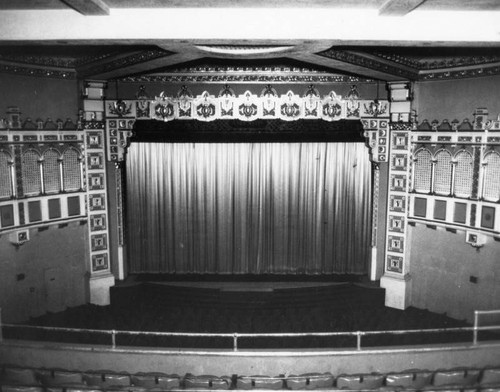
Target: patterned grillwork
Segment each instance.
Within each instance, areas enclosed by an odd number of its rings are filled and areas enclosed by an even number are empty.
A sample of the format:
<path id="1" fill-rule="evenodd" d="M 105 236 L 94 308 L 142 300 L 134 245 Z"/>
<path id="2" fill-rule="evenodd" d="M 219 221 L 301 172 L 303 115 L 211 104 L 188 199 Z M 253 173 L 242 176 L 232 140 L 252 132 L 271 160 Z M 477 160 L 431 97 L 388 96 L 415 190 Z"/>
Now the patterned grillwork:
<path id="1" fill-rule="evenodd" d="M 49 149 L 44 154 L 44 161 L 43 165 L 44 171 L 44 180 L 45 192 L 50 193 L 54 192 L 58 192 L 61 190 L 60 177 L 60 171 L 58 159 L 59 155 L 57 151 Z"/>
<path id="2" fill-rule="evenodd" d="M 491 152 L 486 155 L 484 160 L 486 164 L 485 168 L 484 179 L 484 188 L 483 199 L 490 201 L 498 201 L 500 198 L 500 155 L 496 152 Z"/>
<path id="3" fill-rule="evenodd" d="M 456 156 L 457 162 L 455 168 L 455 175 L 454 192 L 455 196 L 460 197 L 466 198 L 471 197 L 472 192 L 473 174 L 473 159 L 471 154 L 465 151 L 460 151 Z"/>
<path id="4" fill-rule="evenodd" d="M 7 198 L 12 196 L 12 192 L 10 176 L 9 156 L 6 152 L 0 151 L 0 198 Z"/>
<path id="5" fill-rule="evenodd" d="M 413 180 L 414 178 L 414 190 L 417 192 L 430 193 L 431 189 L 431 173 L 432 167 L 431 158 L 431 154 L 428 150 L 424 149 L 418 152 L 415 156 L 414 173 Z"/>
<path id="6" fill-rule="evenodd" d="M 436 156 L 436 160 L 434 182 L 434 190 L 436 194 L 449 195 L 451 191 L 452 166 L 451 163 L 451 155 L 449 152 L 442 150 Z"/>
<path id="7" fill-rule="evenodd" d="M 75 150 L 70 148 L 65 151 L 63 155 L 63 169 L 64 187 L 65 191 L 73 191 L 80 190 L 81 186 L 80 165 L 78 157 L 79 153 Z"/>
<path id="8" fill-rule="evenodd" d="M 22 180 L 24 192 L 24 195 L 28 196 L 37 195 L 41 193 L 41 184 L 39 160 L 40 156 L 35 151 L 31 150 L 27 150 L 22 157 Z"/>

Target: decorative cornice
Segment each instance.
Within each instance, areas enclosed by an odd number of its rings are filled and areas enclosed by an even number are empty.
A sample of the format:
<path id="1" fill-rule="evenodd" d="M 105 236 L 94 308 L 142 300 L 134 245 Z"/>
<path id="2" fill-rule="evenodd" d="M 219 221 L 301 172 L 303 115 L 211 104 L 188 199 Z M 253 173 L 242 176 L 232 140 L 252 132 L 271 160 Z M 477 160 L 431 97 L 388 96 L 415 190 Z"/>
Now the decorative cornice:
<path id="1" fill-rule="evenodd" d="M 47 78 L 66 79 L 71 80 L 77 78 L 76 71 L 68 69 L 69 70 L 55 69 L 44 68 L 7 64 L 0 64 L 0 73 L 6 73 L 19 75 L 26 76 L 43 77 Z"/>
<path id="2" fill-rule="evenodd" d="M 0 61 L 6 61 L 23 64 L 44 67 L 50 67 L 74 69 L 76 63 L 74 59 L 70 58 L 52 57 L 48 56 L 26 55 L 0 54 Z"/>
<path id="3" fill-rule="evenodd" d="M 300 74 L 233 74 L 216 73 L 212 74 L 172 74 L 154 75 L 132 76 L 120 79 L 121 82 L 130 83 L 225 83 L 259 83 L 266 84 L 270 83 L 275 84 L 311 83 L 316 84 L 347 83 L 366 83 L 373 82 L 373 80 L 344 75 L 336 75 L 320 74 L 316 75 Z"/>
<path id="4" fill-rule="evenodd" d="M 415 59 L 400 55 L 383 53 L 373 53 L 377 56 L 386 60 L 390 61 L 413 68 L 416 70 L 434 70 L 446 68 L 451 68 L 486 65 L 488 64 L 500 62 L 500 56 L 473 56 L 451 57 L 436 59 Z"/>
<path id="5" fill-rule="evenodd" d="M 121 82 L 144 83 L 152 82 L 171 83 L 283 83 L 311 83 L 315 84 L 336 83 L 369 83 L 374 81 L 372 79 L 362 78 L 354 76 L 342 75 L 316 70 L 311 68 L 280 66 L 263 67 L 255 66 L 218 66 L 207 65 L 176 69 L 163 73 L 147 75 L 133 76 L 120 79 Z"/>
<path id="6" fill-rule="evenodd" d="M 171 56 L 174 52 L 163 50 L 155 50 L 149 50 L 116 59 L 112 61 L 90 67 L 85 69 L 85 74 L 97 74 L 106 72 L 129 66 L 146 62 L 154 59 Z"/>
<path id="7" fill-rule="evenodd" d="M 375 60 L 375 59 L 362 56 L 358 54 L 346 51 L 331 48 L 327 50 L 316 54 L 320 56 L 364 67 L 374 70 L 399 76 L 408 79 L 414 80 L 418 78 L 418 74 L 414 72 L 396 66 L 392 66 L 384 62 Z"/>
<path id="8" fill-rule="evenodd" d="M 488 76 L 500 75 L 500 64 L 492 67 L 485 67 L 466 69 L 456 70 L 452 70 L 420 73 L 418 79 L 423 81 L 436 80 L 456 79 L 469 78 Z"/>

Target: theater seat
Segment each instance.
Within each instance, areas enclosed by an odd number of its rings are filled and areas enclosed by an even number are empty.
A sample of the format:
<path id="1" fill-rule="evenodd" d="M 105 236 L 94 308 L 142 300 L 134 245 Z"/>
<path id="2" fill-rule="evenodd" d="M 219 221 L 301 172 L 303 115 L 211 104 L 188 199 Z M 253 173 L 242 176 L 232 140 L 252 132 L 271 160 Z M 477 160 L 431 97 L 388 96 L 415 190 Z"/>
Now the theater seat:
<path id="1" fill-rule="evenodd" d="M 44 392 L 44 391 L 43 387 L 39 386 L 34 386 L 14 385 L 1 385 L 1 392 Z"/>
<path id="2" fill-rule="evenodd" d="M 1 379 L 3 383 L 8 384 L 38 385 L 39 383 L 34 370 L 30 368 L 23 368 L 17 367 L 5 366 L 2 373 Z"/>
<path id="3" fill-rule="evenodd" d="M 385 382 L 386 386 L 402 387 L 409 389 L 419 389 L 431 384 L 432 380 L 433 372 L 427 370 L 411 369 L 402 372 L 396 373 L 388 373 L 385 378 Z"/>
<path id="4" fill-rule="evenodd" d="M 211 375 L 202 375 L 196 376 L 189 373 L 184 377 L 184 387 L 187 389 L 198 389 L 196 388 L 205 389 L 229 389 L 231 386 L 231 378 L 226 376 L 219 377 Z"/>
<path id="5" fill-rule="evenodd" d="M 337 388 L 342 389 L 352 389 L 356 390 L 363 389 L 376 389 L 382 387 L 384 380 L 384 375 L 376 373 L 369 374 L 363 374 L 345 375 L 341 375 L 337 377 L 336 384 Z"/>
<path id="6" fill-rule="evenodd" d="M 479 380 L 480 370 L 476 369 L 468 368 L 456 368 L 458 369 L 443 370 L 439 370 L 434 373 L 433 384 L 435 386 L 455 385 L 468 386 L 476 384 Z"/>
<path id="7" fill-rule="evenodd" d="M 127 387 L 131 385 L 130 379 L 130 375 L 124 373 L 102 372 L 85 372 L 83 375 L 83 379 L 88 386 L 92 387 L 105 388 L 116 388 Z"/>
<path id="8" fill-rule="evenodd" d="M 483 386 L 486 385 L 500 385 L 500 368 L 485 368 L 482 372 L 480 380 L 480 384 Z"/>
<path id="9" fill-rule="evenodd" d="M 252 376 L 238 376 L 236 385 L 237 389 L 251 389 L 255 388 L 260 389 L 283 389 L 283 378 L 279 377 L 274 377 L 258 375 L 254 375 Z"/>
<path id="10" fill-rule="evenodd" d="M 38 377 L 42 384 L 47 387 L 58 386 L 73 386 L 84 385 L 82 375 L 80 372 L 75 372 L 60 370 L 56 370 L 43 369 L 35 371 Z"/>
<path id="11" fill-rule="evenodd" d="M 332 388 L 334 381 L 334 377 L 331 373 L 327 372 L 328 373 L 308 373 L 297 376 L 291 375 L 286 379 L 286 386 L 291 389 L 307 389 L 328 388 Z"/>
<path id="12" fill-rule="evenodd" d="M 137 387 L 152 388 L 160 388 L 163 390 L 173 389 L 176 388 L 180 388 L 180 379 L 179 375 L 175 374 L 169 375 L 161 373 L 139 373 L 131 376 L 131 381 L 133 385 Z"/>

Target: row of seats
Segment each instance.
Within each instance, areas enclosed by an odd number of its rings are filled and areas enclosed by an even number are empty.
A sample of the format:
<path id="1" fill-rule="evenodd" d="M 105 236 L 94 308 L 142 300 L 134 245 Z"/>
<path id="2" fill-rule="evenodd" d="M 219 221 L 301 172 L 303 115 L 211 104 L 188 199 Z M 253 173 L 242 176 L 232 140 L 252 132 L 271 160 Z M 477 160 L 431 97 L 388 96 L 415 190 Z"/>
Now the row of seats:
<path id="1" fill-rule="evenodd" d="M 176 374 L 152 373 L 139 373 L 133 374 L 102 371 L 91 371 L 85 372 L 56 369 L 36 369 L 11 366 L 4 366 L 0 377 L 1 392 L 43 392 L 43 388 L 48 392 L 71 392 L 95 390 L 128 390 L 137 392 L 141 391 L 187 389 L 215 389 L 219 390 L 236 389 L 265 389 L 269 390 L 288 389 L 296 390 L 309 389 L 329 389 L 366 390 L 382 389 L 393 390 L 428 390 L 445 388 L 452 386 L 454 390 L 468 388 L 493 389 L 500 392 L 500 367 L 490 367 L 482 369 L 464 368 L 430 371 L 432 370 L 412 370 L 383 374 L 378 373 L 343 375 L 334 376 L 330 373 L 310 373 L 298 375 L 280 375 L 275 377 L 265 376 L 246 376 L 236 375 L 228 376 L 194 375 L 189 373 L 182 377 Z"/>

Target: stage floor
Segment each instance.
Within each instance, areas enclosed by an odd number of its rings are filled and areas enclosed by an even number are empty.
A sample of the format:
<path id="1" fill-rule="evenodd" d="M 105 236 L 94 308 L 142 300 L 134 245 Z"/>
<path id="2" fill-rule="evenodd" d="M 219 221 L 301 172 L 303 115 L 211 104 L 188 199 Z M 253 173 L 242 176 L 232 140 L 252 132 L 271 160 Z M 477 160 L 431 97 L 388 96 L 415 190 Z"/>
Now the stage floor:
<path id="1" fill-rule="evenodd" d="M 195 288 L 214 289 L 222 291 L 237 292 L 271 292 L 275 290 L 284 289 L 322 287 L 345 285 L 350 283 L 345 281 L 322 281 L 307 279 L 303 281 L 298 280 L 286 281 L 282 280 L 248 281 L 242 280 L 238 281 L 222 280 L 201 280 L 195 279 L 189 280 L 184 277 L 180 280 L 176 279 L 155 279 L 153 275 L 151 281 L 142 275 L 131 275 L 125 280 L 116 282 L 116 287 L 124 287 L 131 286 L 143 283 L 147 283 L 181 287 Z M 379 282 L 371 282 L 367 280 L 360 279 L 356 284 L 368 288 L 379 288 Z"/>

